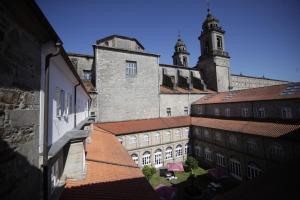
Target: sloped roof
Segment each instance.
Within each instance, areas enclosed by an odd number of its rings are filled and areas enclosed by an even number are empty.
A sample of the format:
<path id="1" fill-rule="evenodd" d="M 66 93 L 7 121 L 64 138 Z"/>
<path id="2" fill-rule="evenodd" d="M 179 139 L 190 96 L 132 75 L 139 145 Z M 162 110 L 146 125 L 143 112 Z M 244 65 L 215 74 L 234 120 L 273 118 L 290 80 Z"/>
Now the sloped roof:
<path id="1" fill-rule="evenodd" d="M 144 51 L 144 48 L 142 44 L 135 38 L 128 37 L 126 36 L 119 35 L 113 34 L 115 35 L 111 35 L 104 38 L 100 39 L 96 41 L 96 44 L 98 44 L 105 41 L 109 40 L 116 37 L 119 38 L 128 40 L 135 41 Z"/>
<path id="2" fill-rule="evenodd" d="M 121 135 L 125 134 L 141 132 L 148 131 L 164 129 L 179 127 L 189 126 L 190 124 L 190 117 L 188 116 L 182 116 L 184 117 L 179 117 L 159 118 L 151 119 L 135 120 L 125 121 L 115 122 L 97 123 L 93 125 L 97 127 L 110 132 L 116 135 Z"/>
<path id="3" fill-rule="evenodd" d="M 85 199 L 94 200 L 103 199 L 101 200 L 110 199 L 124 199 L 137 200 L 141 199 L 152 200 L 158 200 L 159 198 L 148 182 L 145 178 L 141 171 L 132 160 L 129 156 L 127 152 L 114 135 L 111 134 L 99 128 L 94 127 L 91 139 L 92 143 L 87 145 L 87 174 L 85 179 L 81 180 L 67 180 L 66 187 L 61 199 L 64 200 L 78 200 Z"/>
<path id="4" fill-rule="evenodd" d="M 191 119 L 191 123 L 192 125 L 222 130 L 229 131 L 244 133 L 254 135 L 276 138 L 285 135 L 289 133 L 300 129 L 300 123 L 296 124 L 287 124 L 271 122 L 262 122 L 248 121 L 220 119 L 209 118 L 199 117 L 192 117 Z"/>
<path id="5" fill-rule="evenodd" d="M 278 85 L 256 88 L 240 90 L 225 92 L 216 93 L 212 94 L 200 99 L 193 103 L 194 104 L 208 104 L 219 103 L 240 102 L 251 101 L 270 100 L 291 99 L 300 98 L 300 83 L 298 82 L 299 83 L 294 83 Z"/>

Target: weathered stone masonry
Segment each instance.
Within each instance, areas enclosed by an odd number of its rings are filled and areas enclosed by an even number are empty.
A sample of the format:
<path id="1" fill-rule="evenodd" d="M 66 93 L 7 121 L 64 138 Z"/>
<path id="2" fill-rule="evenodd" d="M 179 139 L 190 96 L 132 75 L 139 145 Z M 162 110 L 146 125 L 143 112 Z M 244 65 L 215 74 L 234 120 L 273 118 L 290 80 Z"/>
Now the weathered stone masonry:
<path id="1" fill-rule="evenodd" d="M 41 59 L 40 55 L 41 47 L 39 41 L 30 33 L 25 28 L 21 27 L 15 17 L 5 5 L 5 1 L 0 3 L 0 178 L 0 199 L 35 199 L 39 198 L 40 177 L 38 157 L 39 113 L 40 68 L 41 64 Z"/>

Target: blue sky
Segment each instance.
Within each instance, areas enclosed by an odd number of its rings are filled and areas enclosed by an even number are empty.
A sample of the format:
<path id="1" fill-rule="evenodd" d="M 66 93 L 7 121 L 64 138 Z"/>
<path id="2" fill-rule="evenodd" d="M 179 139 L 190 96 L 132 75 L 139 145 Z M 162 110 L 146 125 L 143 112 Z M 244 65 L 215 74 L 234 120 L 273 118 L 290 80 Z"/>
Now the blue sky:
<path id="1" fill-rule="evenodd" d="M 137 38 L 144 45 L 146 52 L 161 54 L 160 63 L 172 64 L 172 56 L 178 33 L 180 31 L 190 53 L 190 66 L 196 65 L 200 52 L 198 37 L 200 35 L 202 23 L 207 13 L 207 5 L 206 0 L 37 0 L 38 4 L 56 31 L 64 42 L 64 46 L 67 51 L 88 54 L 92 54 L 92 46 L 96 40 L 112 34 L 118 34 Z M 231 72 L 237 74 L 241 73 L 245 75 L 264 76 L 270 78 L 293 81 L 300 81 L 300 0 L 211 0 L 211 8 L 213 15 L 219 19 L 221 26 L 226 30 L 225 41 L 225 47 L 231 57 Z"/>

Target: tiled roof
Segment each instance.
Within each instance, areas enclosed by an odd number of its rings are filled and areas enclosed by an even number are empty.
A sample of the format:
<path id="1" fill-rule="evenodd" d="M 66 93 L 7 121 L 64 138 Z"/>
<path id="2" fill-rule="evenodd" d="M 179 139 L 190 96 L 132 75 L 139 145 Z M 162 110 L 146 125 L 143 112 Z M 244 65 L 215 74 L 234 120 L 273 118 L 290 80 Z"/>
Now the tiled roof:
<path id="1" fill-rule="evenodd" d="M 188 93 L 197 94 L 209 94 L 214 93 L 213 91 L 209 90 L 201 90 L 194 88 L 193 88 L 190 90 L 185 89 L 180 87 L 178 87 L 175 89 L 171 89 L 165 86 L 162 86 L 161 84 L 160 89 L 160 93 L 163 94 L 190 94 Z"/>
<path id="2" fill-rule="evenodd" d="M 300 83 L 292 83 L 288 84 L 278 85 L 273 86 L 269 86 L 257 88 L 241 90 L 217 93 L 208 95 L 205 97 L 200 99 L 193 103 L 194 104 L 202 104 L 221 103 L 234 102 L 253 101 L 268 100 L 287 99 L 300 98 Z"/>
<path id="3" fill-rule="evenodd" d="M 232 120 L 218 119 L 210 118 L 196 117 L 192 117 L 191 120 L 191 124 L 197 126 L 205 127 L 210 128 L 243 133 L 268 137 L 276 138 L 297 130 L 299 131 L 300 127 L 300 123 L 296 124 L 286 124 L 270 122 L 262 122 L 246 121 Z"/>
<path id="4" fill-rule="evenodd" d="M 114 122 L 98 123 L 93 125 L 110 132 L 116 135 L 120 135 L 124 134 L 141 132 L 146 131 L 157 130 L 171 128 L 187 126 L 191 125 L 190 124 L 190 117 L 188 116 L 182 116 L 184 117 L 180 117 L 158 118 L 152 119 L 134 120 L 128 121 Z"/>
<path id="5" fill-rule="evenodd" d="M 129 156 L 127 152 L 121 144 L 120 144 L 115 136 L 95 126 L 91 138 L 92 143 L 87 145 L 87 174 L 85 179 L 81 180 L 67 180 L 66 187 L 61 199 L 64 200 L 75 200 L 88 199 L 90 200 L 99 199 L 103 200 L 108 199 L 130 199 L 134 200 L 143 199 L 149 200 L 160 199 L 157 195 L 143 175 L 140 169 L 135 164 Z"/>

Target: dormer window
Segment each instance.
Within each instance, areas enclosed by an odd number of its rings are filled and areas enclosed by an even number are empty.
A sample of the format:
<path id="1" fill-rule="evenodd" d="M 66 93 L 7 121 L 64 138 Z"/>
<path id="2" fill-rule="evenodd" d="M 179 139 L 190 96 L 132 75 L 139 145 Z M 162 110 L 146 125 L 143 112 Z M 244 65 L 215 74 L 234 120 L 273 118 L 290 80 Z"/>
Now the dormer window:
<path id="1" fill-rule="evenodd" d="M 260 118 L 265 118 L 265 111 L 264 107 L 260 107 L 257 112 L 257 117 Z"/>
<path id="2" fill-rule="evenodd" d="M 291 109 L 290 107 L 285 107 L 281 108 L 282 119 L 291 119 L 292 118 L 292 114 Z"/>

